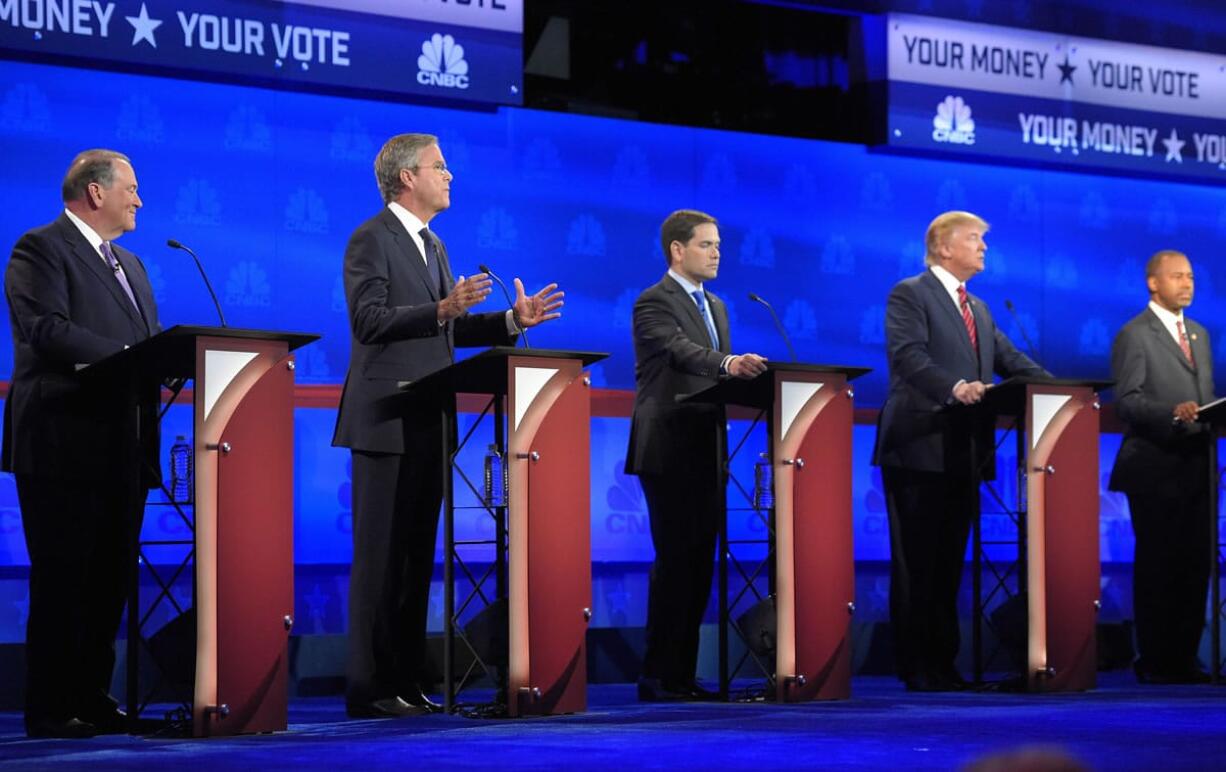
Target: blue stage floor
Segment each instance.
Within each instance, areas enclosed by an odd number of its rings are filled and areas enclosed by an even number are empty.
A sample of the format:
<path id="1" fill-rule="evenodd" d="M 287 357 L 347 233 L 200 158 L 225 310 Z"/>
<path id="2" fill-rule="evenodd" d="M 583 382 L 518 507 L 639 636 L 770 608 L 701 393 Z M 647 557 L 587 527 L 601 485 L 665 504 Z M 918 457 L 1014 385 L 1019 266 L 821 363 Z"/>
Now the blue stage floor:
<path id="1" fill-rule="evenodd" d="M 1124 673 L 1107 673 L 1093 693 L 1048 696 L 998 693 L 910 694 L 890 677 L 857 677 L 852 701 L 784 706 L 770 703 L 649 705 L 636 703 L 632 685 L 593 686 L 587 714 L 516 721 L 437 716 L 391 721 L 348 721 L 338 698 L 299 699 L 291 703 L 289 731 L 271 735 L 206 740 L 152 739 L 112 736 L 80 741 L 26 740 L 18 713 L 0 713 L 0 768 L 30 770 L 47 768 L 130 769 L 453 768 L 457 767 L 566 769 L 711 768 L 952 769 L 988 754 L 1034 745 L 1060 748 L 1091 768 L 1153 770 L 1226 769 L 1226 687 L 1140 687 Z"/>

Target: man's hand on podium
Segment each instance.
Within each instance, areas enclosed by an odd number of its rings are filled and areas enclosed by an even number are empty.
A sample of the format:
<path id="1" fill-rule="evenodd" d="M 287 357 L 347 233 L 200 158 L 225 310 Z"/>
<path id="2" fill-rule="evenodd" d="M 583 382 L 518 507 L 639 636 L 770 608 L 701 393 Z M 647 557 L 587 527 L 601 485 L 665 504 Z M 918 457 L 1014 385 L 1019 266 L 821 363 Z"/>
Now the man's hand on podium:
<path id="1" fill-rule="evenodd" d="M 953 390 L 953 397 L 959 402 L 966 405 L 976 404 L 982 400 L 987 388 L 981 381 L 967 382 L 963 381 L 956 385 Z"/>
<path id="2" fill-rule="evenodd" d="M 745 379 L 752 379 L 766 371 L 766 359 L 754 353 L 747 353 L 732 357 L 727 366 L 728 374 L 734 377 Z"/>

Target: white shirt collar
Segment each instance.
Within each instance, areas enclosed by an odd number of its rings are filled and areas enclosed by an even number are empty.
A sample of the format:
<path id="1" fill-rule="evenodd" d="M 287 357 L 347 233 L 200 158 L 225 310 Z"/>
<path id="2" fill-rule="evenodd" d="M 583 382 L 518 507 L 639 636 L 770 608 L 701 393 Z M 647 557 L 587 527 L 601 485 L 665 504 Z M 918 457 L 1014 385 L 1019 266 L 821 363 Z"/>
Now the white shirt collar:
<path id="1" fill-rule="evenodd" d="M 86 223 L 79 217 L 65 207 L 64 212 L 98 254 L 102 258 L 100 246 L 104 240 L 99 236 L 93 228 Z"/>
<path id="2" fill-rule="evenodd" d="M 687 279 L 676 272 L 670 267 L 668 271 L 668 275 L 681 285 L 687 294 L 692 296 L 693 292 L 702 290 L 703 289 L 701 284 L 697 285 L 694 284 Z"/>
<path id="3" fill-rule="evenodd" d="M 1182 309 L 1177 313 L 1172 312 L 1151 300 L 1148 304 L 1150 308 L 1166 326 L 1173 328 L 1176 321 L 1183 323 L 1184 319 Z"/>
<path id="4" fill-rule="evenodd" d="M 946 290 L 956 306 L 960 306 L 957 289 L 964 284 L 964 283 L 942 266 L 936 265 L 932 265 L 928 268 Z"/>
<path id="5" fill-rule="evenodd" d="M 1177 313 L 1172 312 L 1163 307 L 1151 300 L 1148 305 L 1150 309 L 1156 316 L 1176 342 L 1182 345 L 1179 331 L 1176 324 L 1178 322 L 1183 324 L 1185 333 L 1191 335 L 1187 331 L 1186 323 L 1183 316 L 1182 309 Z"/>
<path id="6" fill-rule="evenodd" d="M 424 262 L 426 261 L 424 241 L 420 233 L 423 228 L 429 228 L 415 214 L 397 202 L 393 201 L 388 204 L 388 208 L 405 228 L 416 246 Z"/>

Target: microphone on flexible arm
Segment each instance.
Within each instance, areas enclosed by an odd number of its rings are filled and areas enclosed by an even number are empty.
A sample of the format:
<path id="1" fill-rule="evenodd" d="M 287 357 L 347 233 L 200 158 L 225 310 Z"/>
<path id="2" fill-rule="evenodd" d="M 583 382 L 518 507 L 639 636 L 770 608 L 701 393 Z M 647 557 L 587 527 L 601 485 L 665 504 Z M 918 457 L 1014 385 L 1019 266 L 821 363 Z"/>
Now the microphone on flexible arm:
<path id="1" fill-rule="evenodd" d="M 487 274 L 499 285 L 508 305 L 511 309 L 513 313 L 512 318 L 514 322 L 514 314 L 513 310 L 514 303 L 504 282 L 485 264 L 479 264 L 478 267 L 481 272 Z M 520 332 L 524 342 L 524 348 L 531 348 L 526 329 L 521 329 Z"/>
<path id="2" fill-rule="evenodd" d="M 761 304 L 765 306 L 769 312 L 778 330 L 786 345 L 791 357 L 792 363 L 797 361 L 796 354 L 787 332 L 770 303 L 755 293 L 751 292 L 747 295 L 750 300 Z"/>
<path id="3" fill-rule="evenodd" d="M 1038 364 L 1040 364 L 1036 348 L 1030 339 L 1024 325 L 1017 314 L 1015 307 L 1011 300 L 1005 299 L 1004 303 L 1007 309 L 1013 318 L 1029 351 L 1030 358 Z"/>
<path id="4" fill-rule="evenodd" d="M 174 239 L 168 239 L 166 243 L 170 248 L 182 250 L 191 255 L 199 271 L 210 294 L 219 317 L 221 327 L 227 327 L 223 312 L 217 297 L 199 258 L 193 250 Z"/>

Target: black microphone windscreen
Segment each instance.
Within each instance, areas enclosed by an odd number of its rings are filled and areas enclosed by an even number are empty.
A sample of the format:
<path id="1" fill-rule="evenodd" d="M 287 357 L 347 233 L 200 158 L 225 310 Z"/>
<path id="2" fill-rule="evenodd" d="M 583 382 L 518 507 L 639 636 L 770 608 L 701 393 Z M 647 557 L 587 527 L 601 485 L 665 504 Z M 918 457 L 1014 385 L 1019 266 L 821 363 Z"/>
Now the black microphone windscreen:
<path id="1" fill-rule="evenodd" d="M 183 244 L 174 239 L 168 239 L 166 243 L 170 247 L 176 249 L 181 249 Z"/>

